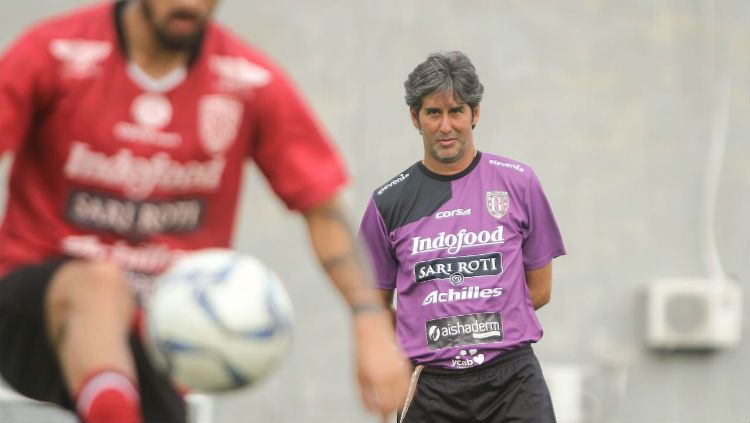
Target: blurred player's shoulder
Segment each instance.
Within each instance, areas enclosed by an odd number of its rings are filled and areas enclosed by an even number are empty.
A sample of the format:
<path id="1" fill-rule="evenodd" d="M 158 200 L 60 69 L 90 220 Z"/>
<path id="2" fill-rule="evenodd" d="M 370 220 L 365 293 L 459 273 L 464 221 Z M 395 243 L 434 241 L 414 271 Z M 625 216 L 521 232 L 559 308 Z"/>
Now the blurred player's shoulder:
<path id="1" fill-rule="evenodd" d="M 280 67 L 264 52 L 250 41 L 244 39 L 229 28 L 214 19 L 206 27 L 206 31 L 204 35 L 204 41 L 203 50 L 209 52 L 209 54 L 230 57 L 241 57 L 251 62 L 275 73 L 281 72 Z"/>
<path id="2" fill-rule="evenodd" d="M 106 59 L 116 47 L 117 32 L 114 20 L 114 3 L 106 2 L 71 10 L 62 14 L 43 19 L 26 29 L 9 47 L 4 50 L 2 56 L 14 67 L 23 66 L 26 72 L 38 75 L 44 74 L 49 77 L 47 82 L 51 81 L 59 64 L 65 64 L 66 68 L 79 76 L 95 68 L 96 64 Z"/>

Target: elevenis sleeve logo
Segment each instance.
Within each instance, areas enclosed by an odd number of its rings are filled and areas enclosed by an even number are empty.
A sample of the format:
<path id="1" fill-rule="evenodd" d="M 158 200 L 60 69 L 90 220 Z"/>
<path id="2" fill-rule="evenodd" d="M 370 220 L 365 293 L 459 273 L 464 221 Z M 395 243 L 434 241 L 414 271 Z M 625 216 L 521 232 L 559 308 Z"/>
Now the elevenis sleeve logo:
<path id="1" fill-rule="evenodd" d="M 379 196 L 392 187 L 404 181 L 409 177 L 409 173 L 401 173 L 400 175 L 384 185 L 377 191 L 377 195 Z"/>
<path id="2" fill-rule="evenodd" d="M 501 342 L 503 337 L 502 315 L 496 311 L 492 313 L 482 313 L 458 316 L 453 316 L 427 321 L 425 325 L 428 349 L 436 350 L 453 347 Z"/>

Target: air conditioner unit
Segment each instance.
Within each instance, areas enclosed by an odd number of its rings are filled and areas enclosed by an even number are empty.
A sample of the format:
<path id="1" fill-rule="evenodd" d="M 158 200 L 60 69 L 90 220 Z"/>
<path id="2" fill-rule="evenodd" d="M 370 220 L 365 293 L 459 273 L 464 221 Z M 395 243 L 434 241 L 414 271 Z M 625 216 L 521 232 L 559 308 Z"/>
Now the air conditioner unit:
<path id="1" fill-rule="evenodd" d="M 730 347 L 739 344 L 741 337 L 742 303 L 742 292 L 740 286 L 735 281 L 707 279 L 661 279 L 653 281 L 647 288 L 647 342 L 650 347 L 666 349 L 714 349 Z"/>

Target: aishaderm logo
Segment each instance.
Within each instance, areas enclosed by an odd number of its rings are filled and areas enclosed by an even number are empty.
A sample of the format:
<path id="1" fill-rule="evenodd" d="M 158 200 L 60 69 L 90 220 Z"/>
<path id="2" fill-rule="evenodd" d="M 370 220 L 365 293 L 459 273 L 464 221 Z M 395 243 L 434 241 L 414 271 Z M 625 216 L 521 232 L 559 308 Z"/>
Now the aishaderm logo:
<path id="1" fill-rule="evenodd" d="M 428 350 L 437 350 L 451 347 L 492 343 L 503 341 L 503 329 L 501 313 L 493 313 L 482 313 L 459 316 L 453 316 L 427 321 L 425 326 L 428 346 Z"/>

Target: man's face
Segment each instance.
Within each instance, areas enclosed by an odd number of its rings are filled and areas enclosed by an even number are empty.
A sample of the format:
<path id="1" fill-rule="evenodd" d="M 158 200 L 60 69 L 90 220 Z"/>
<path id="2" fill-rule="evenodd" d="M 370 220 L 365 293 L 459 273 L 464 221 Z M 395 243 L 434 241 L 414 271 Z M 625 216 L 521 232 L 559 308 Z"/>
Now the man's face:
<path id="1" fill-rule="evenodd" d="M 142 7 L 146 19 L 164 48 L 175 50 L 184 50 L 193 48 L 200 39 L 203 28 L 216 6 L 217 0 L 141 0 Z"/>
<path id="2" fill-rule="evenodd" d="M 473 141 L 472 127 L 479 119 L 479 105 L 472 111 L 468 104 L 457 101 L 451 93 L 436 93 L 424 97 L 420 111 L 411 113 L 414 126 L 422 132 L 424 147 L 424 163 L 429 169 L 459 172 L 469 165 L 473 159 L 476 151 Z"/>

